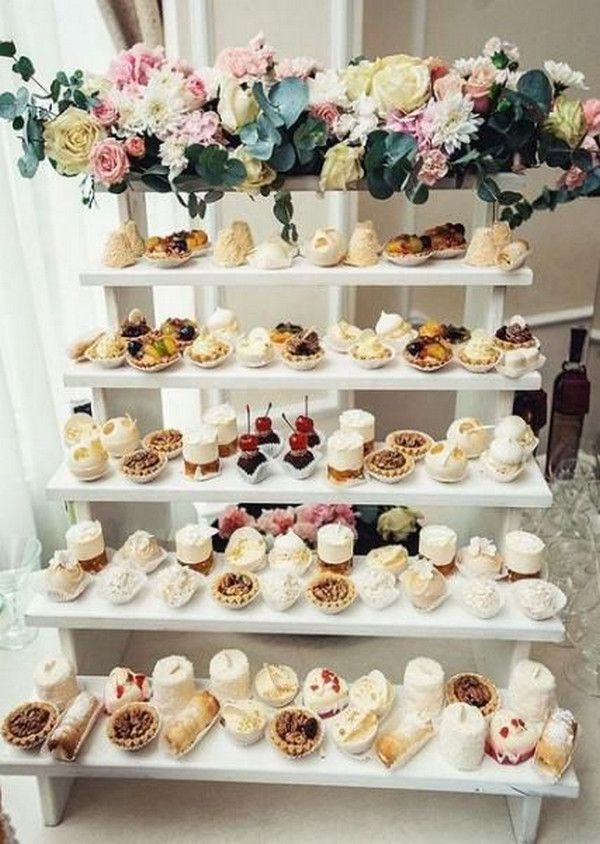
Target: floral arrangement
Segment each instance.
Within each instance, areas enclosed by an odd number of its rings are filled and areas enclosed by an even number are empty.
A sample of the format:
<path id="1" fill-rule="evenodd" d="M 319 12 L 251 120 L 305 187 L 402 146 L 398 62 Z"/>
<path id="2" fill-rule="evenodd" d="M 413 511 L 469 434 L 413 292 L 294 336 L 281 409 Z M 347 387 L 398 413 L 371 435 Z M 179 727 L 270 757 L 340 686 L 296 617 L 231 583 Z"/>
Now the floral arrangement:
<path id="1" fill-rule="evenodd" d="M 217 523 L 220 537 L 227 540 L 236 529 L 246 526 L 251 526 L 268 536 L 275 537 L 291 529 L 310 546 L 316 546 L 317 532 L 322 525 L 338 522 L 352 528 L 356 537 L 358 515 L 351 506 L 342 504 L 311 504 L 284 508 L 264 509 L 258 517 L 251 516 L 244 507 L 233 505 L 226 508 L 220 516 Z"/>
<path id="2" fill-rule="evenodd" d="M 36 78 L 32 60 L 18 54 L 13 41 L 0 42 L 0 55 L 10 59 L 13 71 L 27 84 L 0 95 L 0 117 L 10 121 L 23 146 L 18 166 L 23 177 L 33 177 L 40 161 L 47 159 L 61 176 L 83 176 L 83 202 L 91 206 L 97 185 L 117 194 L 137 179 L 154 191 L 174 192 L 193 218 L 204 214 L 207 204 L 222 198 L 224 188 L 275 196 L 274 211 L 286 238 L 296 239 L 291 198 L 284 185 L 287 175 L 317 174 L 320 190 L 345 189 L 364 178 L 372 196 L 383 199 L 402 191 L 413 203 L 423 203 L 440 178 L 451 177 L 459 187 L 467 175 L 474 174 L 479 198 L 502 205 L 501 218 L 516 227 L 536 209 L 552 209 L 580 196 L 600 195 L 600 100 L 566 96 L 567 89 L 586 90 L 584 76 L 563 62 L 545 61 L 543 69 L 521 70 L 517 46 L 491 37 L 479 56 L 452 61 L 395 54 L 373 61 L 360 56 L 341 69 L 325 69 L 311 58 L 279 59 L 260 34 L 245 47 L 227 48 L 218 55 L 214 67 L 193 68 L 187 61 L 167 59 L 163 49 L 137 45 L 118 54 L 105 75 L 58 71 L 46 89 Z M 544 163 L 561 171 L 556 183 L 529 202 L 519 191 L 501 191 L 494 176 L 501 172 L 519 172 Z"/>

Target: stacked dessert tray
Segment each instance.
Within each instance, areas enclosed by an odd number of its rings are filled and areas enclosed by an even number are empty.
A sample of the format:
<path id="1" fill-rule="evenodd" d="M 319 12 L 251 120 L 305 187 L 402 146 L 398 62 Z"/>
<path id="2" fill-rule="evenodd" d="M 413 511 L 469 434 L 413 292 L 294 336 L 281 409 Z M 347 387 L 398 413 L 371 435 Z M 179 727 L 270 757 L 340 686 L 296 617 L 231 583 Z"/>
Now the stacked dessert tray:
<path id="1" fill-rule="evenodd" d="M 119 665 L 131 630 L 398 637 L 471 640 L 477 667 L 504 686 L 513 666 L 528 655 L 531 642 L 558 642 L 565 636 L 561 620 L 532 621 L 519 614 L 508 600 L 502 614 L 485 621 L 466 614 L 458 601 L 449 600 L 433 613 L 418 612 L 404 600 L 380 613 L 358 602 L 341 615 L 321 615 L 304 602 L 278 614 L 260 601 L 238 613 L 214 605 L 206 593 L 175 611 L 164 606 L 150 588 L 126 605 L 111 606 L 92 587 L 72 603 L 55 603 L 36 593 L 26 613 L 31 625 L 58 628 L 63 649 L 80 674 L 100 674 L 94 661 L 110 653 L 109 665 Z M 558 783 L 539 777 L 528 763 L 519 766 L 492 764 L 488 758 L 477 771 L 459 772 L 440 765 L 434 742 L 396 771 L 358 763 L 337 751 L 305 759 L 280 758 L 264 742 L 248 748 L 233 748 L 217 730 L 194 753 L 182 760 L 170 759 L 153 746 L 135 754 L 118 753 L 106 743 L 104 731 L 97 729 L 74 763 L 66 764 L 45 755 L 21 754 L 13 748 L 0 747 L 0 773 L 36 776 L 46 825 L 60 824 L 75 777 L 154 778 L 353 786 L 506 795 L 517 842 L 534 842 L 543 796 L 576 798 L 579 786 L 572 767 Z M 342 502 L 353 504 L 403 504 L 446 514 L 450 524 L 459 512 L 472 536 L 478 532 L 478 518 L 493 526 L 498 539 L 518 524 L 517 507 L 549 507 L 552 496 L 534 460 L 514 483 L 496 483 L 475 470 L 460 484 L 438 484 L 420 468 L 396 486 L 369 481 L 345 488 L 331 486 L 321 472 L 301 481 L 275 471 L 262 483 L 245 484 L 231 465 L 205 483 L 192 483 L 172 464 L 151 484 L 133 484 L 114 470 L 91 484 L 76 479 L 63 464 L 48 484 L 49 497 L 71 503 L 76 522 L 91 518 L 97 502 L 125 502 L 142 508 L 181 501 L 206 503 L 244 501 L 261 503 Z M 456 415 L 479 415 L 495 420 L 511 412 L 514 389 L 537 389 L 541 383 L 538 371 L 514 380 L 492 372 L 477 374 L 452 366 L 434 374 L 395 364 L 370 372 L 347 366 L 342 359 L 330 358 L 314 371 L 292 372 L 279 364 L 250 371 L 229 360 L 222 368 L 201 371 L 182 363 L 158 373 L 141 373 L 131 368 L 103 369 L 93 364 L 68 364 L 63 378 L 68 387 L 91 387 L 95 415 L 99 420 L 129 410 L 147 430 L 163 427 L 159 390 L 173 388 L 251 390 L 341 390 L 456 391 Z M 153 268 L 142 264 L 118 270 L 96 266 L 81 273 L 81 283 L 104 289 L 108 324 L 118 324 L 133 307 L 140 307 L 152 319 L 152 287 L 186 284 L 196 289 L 199 321 L 201 306 L 211 301 L 201 295 L 209 286 L 248 286 L 250 291 L 266 285 L 379 286 L 458 286 L 466 288 L 464 323 L 493 332 L 503 321 L 506 288 L 532 284 L 532 271 L 526 267 L 507 274 L 493 268 L 468 267 L 461 261 L 431 261 L 417 268 L 382 263 L 372 268 L 343 267 L 320 269 L 298 259 L 290 269 L 266 272 L 247 267 L 221 268 L 204 259 L 174 270 Z M 143 191 L 118 196 L 121 220 L 134 219 L 142 232 L 147 231 Z M 490 223 L 491 206 L 476 200 L 475 225 Z M 90 675 L 83 682 L 92 691 L 102 692 L 103 678 Z M 127 391 L 127 407 L 122 406 L 123 390 Z"/>

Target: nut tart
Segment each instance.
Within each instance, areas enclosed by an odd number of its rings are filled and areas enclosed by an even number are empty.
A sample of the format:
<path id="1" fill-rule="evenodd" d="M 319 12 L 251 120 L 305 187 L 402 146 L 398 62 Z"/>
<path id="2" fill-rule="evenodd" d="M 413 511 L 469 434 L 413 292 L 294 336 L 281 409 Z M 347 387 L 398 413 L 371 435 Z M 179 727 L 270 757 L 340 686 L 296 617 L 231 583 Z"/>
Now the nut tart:
<path id="1" fill-rule="evenodd" d="M 220 704 L 216 697 L 206 690 L 195 692 L 184 707 L 165 726 L 163 733 L 164 742 L 169 752 L 176 757 L 180 757 L 190 752 L 217 722 L 220 711 Z"/>
<path id="2" fill-rule="evenodd" d="M 6 715 L 2 723 L 1 732 L 3 739 L 8 743 L 23 750 L 32 750 L 42 745 L 58 721 L 59 711 L 54 704 L 44 701 L 30 701 L 17 706 Z"/>
<path id="3" fill-rule="evenodd" d="M 382 448 L 372 452 L 365 458 L 364 467 L 367 474 L 368 475 L 383 483 L 396 483 L 409 475 L 414 471 L 415 465 L 413 458 L 397 449 L 391 448 Z"/>
<path id="4" fill-rule="evenodd" d="M 305 591 L 306 598 L 320 611 L 327 614 L 338 614 L 350 606 L 356 598 L 357 593 L 355 585 L 348 577 L 334 573 L 323 573 L 316 576 L 309 582 Z"/>
<path id="5" fill-rule="evenodd" d="M 103 708 L 100 700 L 89 692 L 82 690 L 71 702 L 60 720 L 51 733 L 46 743 L 47 750 L 52 753 L 53 757 L 61 761 L 71 762 L 75 760 L 80 750 L 93 727 Z"/>
<path id="6" fill-rule="evenodd" d="M 224 363 L 226 359 L 230 357 L 233 352 L 233 345 L 226 340 L 211 331 L 204 326 L 199 331 L 197 336 L 193 343 L 185 349 L 185 355 L 193 364 L 202 368 L 214 368 Z"/>
<path id="7" fill-rule="evenodd" d="M 131 366 L 141 371 L 153 372 L 164 370 L 178 361 L 181 357 L 181 352 L 176 339 L 171 335 L 164 334 L 154 331 L 137 338 L 130 339 L 127 345 L 126 361 Z"/>
<path id="8" fill-rule="evenodd" d="M 465 703 L 478 709 L 484 717 L 490 715 L 499 707 L 499 698 L 498 691 L 495 685 L 488 677 L 475 673 L 460 673 L 451 677 L 446 684 L 446 704 L 457 703 Z"/>
<path id="9" fill-rule="evenodd" d="M 450 363 L 453 357 L 452 346 L 440 337 L 433 338 L 423 337 L 419 337 L 407 344 L 402 353 L 404 360 L 411 366 L 422 371 L 435 371 L 445 366 Z"/>
<path id="10" fill-rule="evenodd" d="M 152 451 L 164 456 L 169 460 L 176 458 L 181 454 L 183 447 L 183 435 L 181 431 L 173 428 L 167 428 L 150 432 L 144 437 L 142 443 L 145 449 Z"/>
<path id="11" fill-rule="evenodd" d="M 241 609 L 249 605 L 258 595 L 260 591 L 259 579 L 249 572 L 243 571 L 238 572 L 227 571 L 214 578 L 210 588 L 214 600 L 219 604 L 230 609 Z"/>
<path id="12" fill-rule="evenodd" d="M 116 710 L 110 718 L 107 724 L 106 731 L 107 736 L 111 743 L 124 750 L 131 751 L 139 750 L 146 746 L 156 738 L 160 726 L 159 711 L 151 704 L 143 702 L 128 703 Z"/>
<path id="13" fill-rule="evenodd" d="M 125 455 L 120 462 L 120 470 L 122 474 L 130 480 L 136 483 L 146 483 L 155 479 L 164 469 L 168 462 L 166 456 L 155 451 L 147 449 L 139 449 Z"/>
<path id="14" fill-rule="evenodd" d="M 388 448 L 397 450 L 416 461 L 422 459 L 433 445 L 434 440 L 429 435 L 419 431 L 407 429 L 401 429 L 390 432 L 386 437 L 385 443 Z"/>
<path id="15" fill-rule="evenodd" d="M 324 737 L 324 730 L 321 720 L 317 714 L 310 709 L 299 707 L 288 707 L 279 711 L 270 722 L 268 729 L 268 736 L 273 746 L 286 756 L 293 758 L 301 758 L 309 755 L 319 749 Z"/>
<path id="16" fill-rule="evenodd" d="M 282 350 L 282 358 L 285 364 L 293 368 L 299 370 L 309 370 L 315 368 L 323 358 L 325 353 L 320 344 L 319 336 L 315 330 L 310 329 L 297 335 L 295 335 L 286 342 Z"/>

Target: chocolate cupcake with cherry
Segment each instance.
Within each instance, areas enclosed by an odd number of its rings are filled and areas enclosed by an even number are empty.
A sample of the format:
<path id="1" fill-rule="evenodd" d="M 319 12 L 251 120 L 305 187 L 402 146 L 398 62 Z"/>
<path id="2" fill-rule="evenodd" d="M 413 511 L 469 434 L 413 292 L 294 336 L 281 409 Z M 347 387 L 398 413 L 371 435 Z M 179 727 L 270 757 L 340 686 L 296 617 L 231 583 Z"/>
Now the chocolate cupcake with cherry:
<path id="1" fill-rule="evenodd" d="M 315 455 L 309 447 L 308 442 L 308 435 L 300 431 L 292 425 L 284 414 L 281 415 L 292 431 L 288 441 L 289 449 L 283 456 L 283 464 L 287 471 L 294 477 L 298 479 L 303 479 L 309 477 L 314 471 L 317 464 L 317 460 Z"/>
<path id="2" fill-rule="evenodd" d="M 267 457 L 274 458 L 282 451 L 283 444 L 281 437 L 273 428 L 271 419 L 269 415 L 273 403 L 269 403 L 264 415 L 256 417 L 254 424 L 255 433 L 258 440 L 258 447 Z"/>
<path id="3" fill-rule="evenodd" d="M 313 418 L 309 416 L 308 409 L 308 396 L 305 394 L 304 403 L 304 414 L 298 415 L 295 421 L 295 428 L 298 432 L 306 434 L 308 438 L 308 447 L 312 449 L 317 448 L 321 445 L 323 441 L 321 435 L 315 428 L 314 422 Z"/>
<path id="4" fill-rule="evenodd" d="M 266 477 L 269 471 L 269 461 L 265 454 L 259 449 L 259 440 L 256 434 L 251 433 L 251 413 L 249 405 L 246 406 L 247 420 L 247 432 L 239 437 L 238 442 L 239 455 L 236 462 L 236 466 L 241 476 L 248 482 L 253 484 L 258 483 Z"/>

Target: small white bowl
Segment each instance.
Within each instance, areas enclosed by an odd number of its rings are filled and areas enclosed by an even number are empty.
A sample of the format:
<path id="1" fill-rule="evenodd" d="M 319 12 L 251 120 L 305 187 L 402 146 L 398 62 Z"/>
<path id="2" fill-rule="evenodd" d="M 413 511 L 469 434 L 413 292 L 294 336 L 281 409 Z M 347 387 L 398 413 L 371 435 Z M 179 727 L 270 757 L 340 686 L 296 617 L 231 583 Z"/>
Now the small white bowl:
<path id="1" fill-rule="evenodd" d="M 484 472 L 491 478 L 496 481 L 503 483 L 511 482 L 517 479 L 525 469 L 527 460 L 525 461 L 512 471 L 508 473 L 499 471 L 492 465 L 488 461 L 488 452 L 484 451 L 479 459 L 480 464 Z"/>

